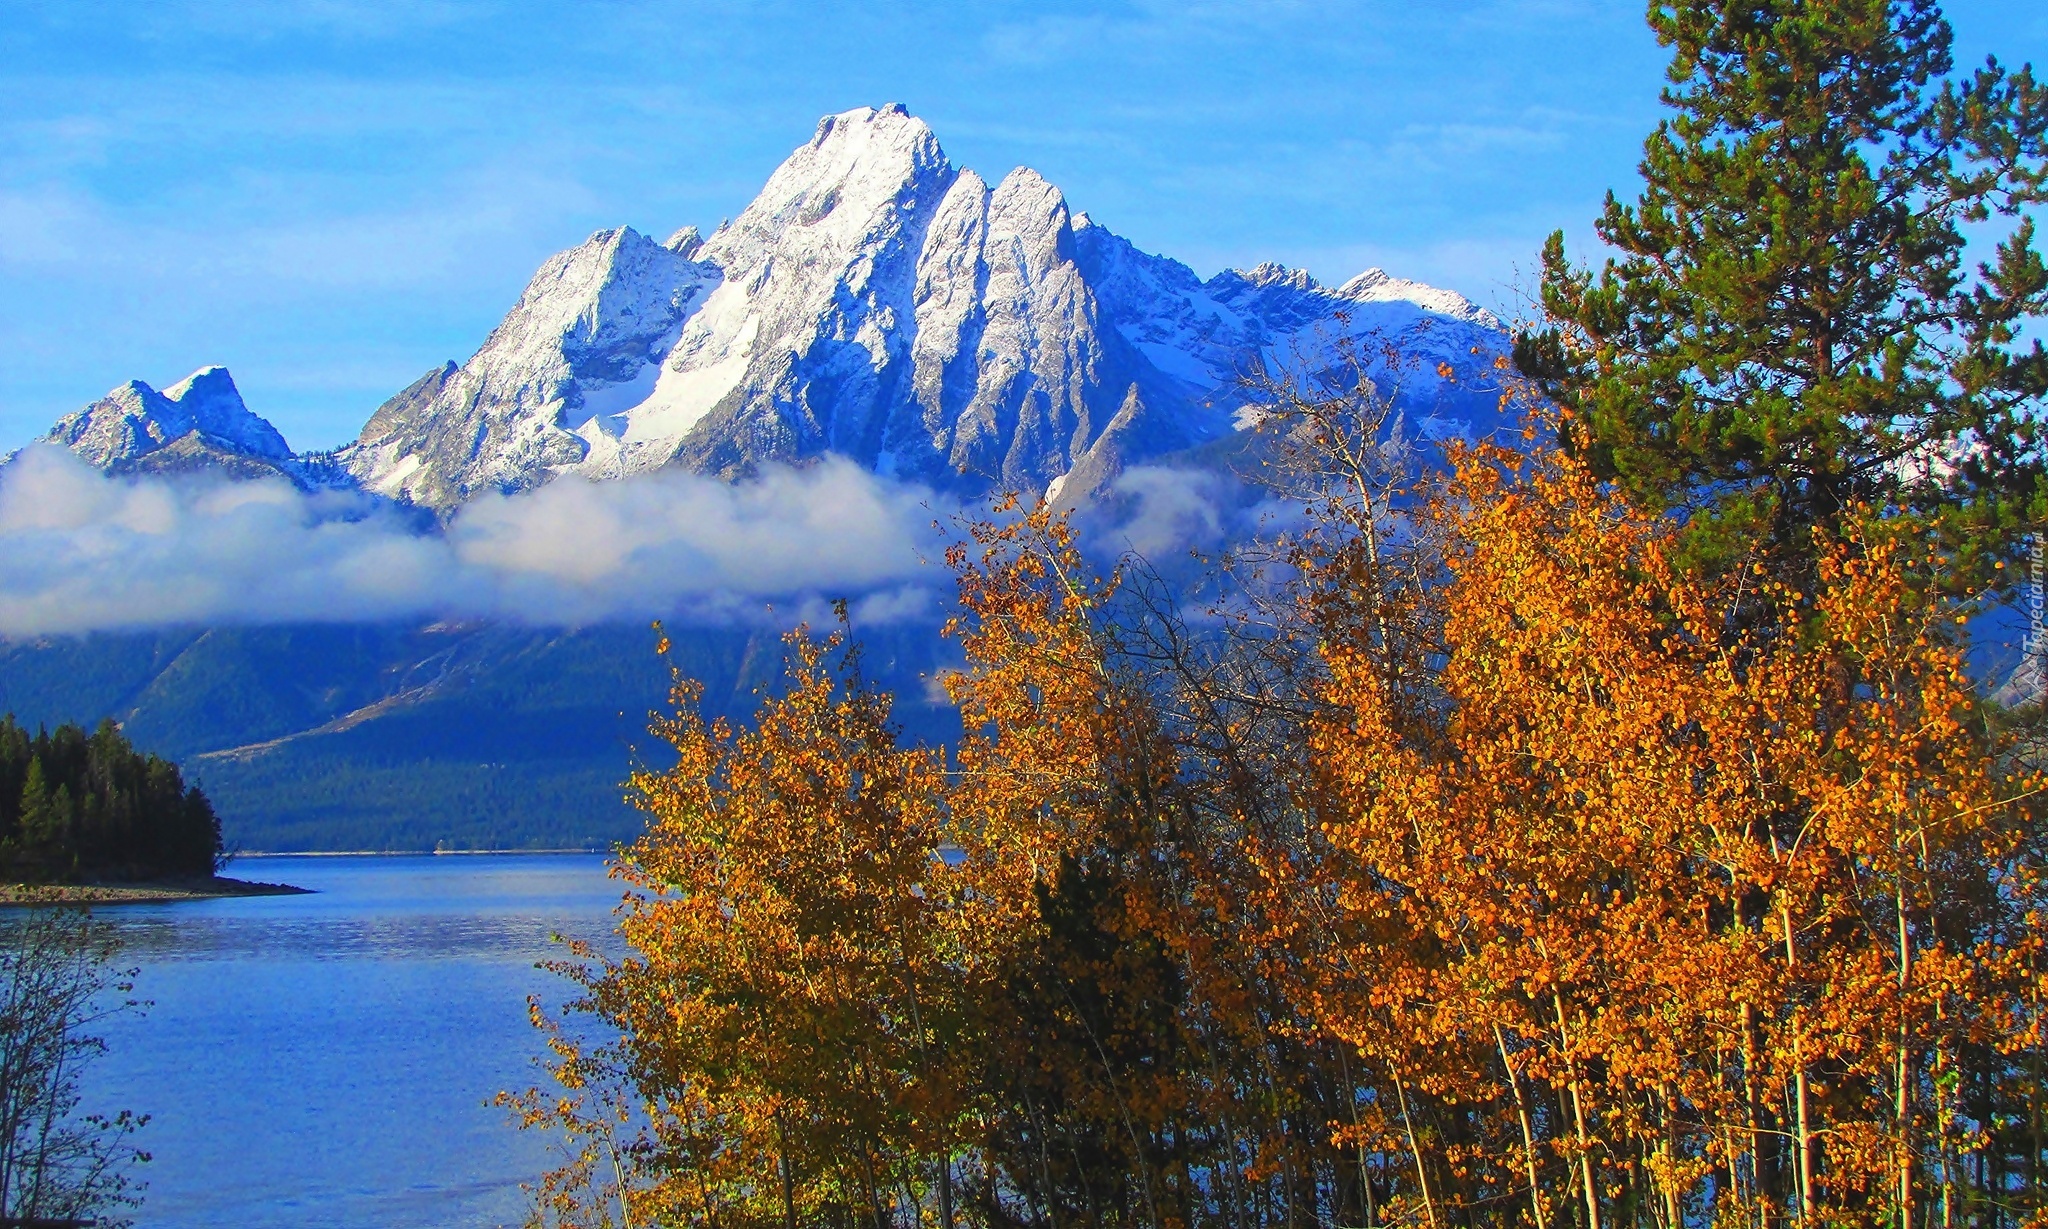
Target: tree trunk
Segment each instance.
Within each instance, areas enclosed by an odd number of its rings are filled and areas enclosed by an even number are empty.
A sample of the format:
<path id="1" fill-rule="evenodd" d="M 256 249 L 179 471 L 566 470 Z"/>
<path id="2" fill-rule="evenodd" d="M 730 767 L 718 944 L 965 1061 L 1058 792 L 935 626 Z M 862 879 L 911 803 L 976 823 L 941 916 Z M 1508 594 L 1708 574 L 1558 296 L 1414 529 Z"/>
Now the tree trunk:
<path id="1" fill-rule="evenodd" d="M 1404 1083 L 1396 1072 L 1393 1076 L 1411 1154 L 1414 1159 L 1420 1190 L 1431 1229 L 1436 1229 L 1437 1219 L 1423 1157 L 1418 1145 L 1406 1096 Z"/>
<path id="2" fill-rule="evenodd" d="M 1525 1168 L 1530 1187 L 1531 1208 L 1536 1229 L 1547 1229 L 1547 1219 L 1538 1176 L 1532 1120 L 1505 1042 L 1504 1033 L 1496 1022 L 1492 1027 L 1513 1094 L 1524 1144 Z"/>
<path id="3" fill-rule="evenodd" d="M 1559 1031 L 1560 1044 L 1567 1057 L 1567 1068 L 1576 1135 L 1579 1146 L 1579 1163 L 1583 1193 L 1588 1217 L 1587 1229 L 1599 1229 L 1600 1221 L 1598 1195 L 1591 1164 L 1591 1145 L 1585 1122 L 1585 1116 L 1575 1058 L 1571 1058 L 1568 1028 L 1560 995 L 1553 994 L 1553 1004 Z"/>

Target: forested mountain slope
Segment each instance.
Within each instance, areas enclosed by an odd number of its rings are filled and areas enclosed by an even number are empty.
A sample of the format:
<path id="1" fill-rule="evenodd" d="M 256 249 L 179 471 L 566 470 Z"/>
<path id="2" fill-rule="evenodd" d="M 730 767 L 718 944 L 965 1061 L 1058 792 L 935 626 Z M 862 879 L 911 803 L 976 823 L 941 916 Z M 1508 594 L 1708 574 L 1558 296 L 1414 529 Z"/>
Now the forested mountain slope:
<path id="1" fill-rule="evenodd" d="M 637 821 L 621 801 L 620 785 L 645 734 L 648 713 L 664 701 L 669 677 L 647 626 L 559 631 L 482 626 L 296 626 L 97 635 L 0 646 L 0 707 L 32 728 L 91 714 L 113 717 L 137 747 L 177 760 L 214 801 L 229 847 L 251 850 L 601 847 L 629 832 Z M 706 708 L 714 712 L 751 712 L 752 690 L 779 670 L 781 640 L 770 631 L 671 629 L 671 662 L 707 685 Z M 916 696 L 940 651 L 928 630 L 866 633 L 870 666 Z M 958 729 L 944 709 L 908 705 L 900 717 L 910 731 L 936 740 Z"/>

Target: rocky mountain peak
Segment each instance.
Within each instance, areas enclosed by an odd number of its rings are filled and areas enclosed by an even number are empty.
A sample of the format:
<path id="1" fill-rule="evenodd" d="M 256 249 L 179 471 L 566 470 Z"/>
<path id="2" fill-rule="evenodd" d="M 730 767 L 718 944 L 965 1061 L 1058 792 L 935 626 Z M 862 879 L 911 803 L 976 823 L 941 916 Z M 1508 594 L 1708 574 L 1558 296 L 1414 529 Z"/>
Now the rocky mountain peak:
<path id="1" fill-rule="evenodd" d="M 1263 262 L 1250 269 L 1233 271 L 1251 286 L 1262 288 L 1280 286 L 1307 293 L 1321 288 L 1307 270 L 1295 269 L 1272 262 Z"/>
<path id="2" fill-rule="evenodd" d="M 1052 240 L 1057 246 L 1046 255 L 1070 261 L 1074 253 L 1071 217 L 1064 194 L 1029 167 L 1019 167 L 1012 170 L 996 187 L 990 197 L 989 209 L 992 216 L 1000 216 L 1008 229 L 1019 234 L 1043 235 Z"/>
<path id="3" fill-rule="evenodd" d="M 449 507 L 482 490 L 526 488 L 590 457 L 594 443 L 607 442 L 603 422 L 618 385 L 629 385 L 674 342 L 680 323 L 721 278 L 717 267 L 687 258 L 688 245 L 659 245 L 630 226 L 597 231 L 581 245 L 544 261 L 508 314 L 465 365 L 434 369 L 379 408 L 357 441 L 337 455 L 339 463 L 378 493 L 436 507 Z"/>
<path id="4" fill-rule="evenodd" d="M 129 380 L 91 404 L 61 419 L 40 441 L 65 446 L 94 466 L 118 472 L 147 467 L 148 457 L 184 442 L 180 455 L 198 450 L 273 464 L 289 461 L 292 453 L 281 434 L 267 421 L 248 410 L 226 367 L 208 365 L 160 392 L 140 380 Z"/>
<path id="5" fill-rule="evenodd" d="M 1499 330 L 1502 326 L 1497 317 L 1456 292 L 1393 276 L 1374 266 L 1362 272 L 1344 283 L 1336 292 L 1341 297 L 1357 303 L 1408 302 L 1434 313 L 1475 324 L 1488 329 Z"/>
<path id="6" fill-rule="evenodd" d="M 820 268 L 840 263 L 901 233 L 905 219 L 931 211 L 951 184 L 954 172 L 931 129 L 896 103 L 880 108 L 861 108 L 822 118 L 811 141 L 796 150 L 773 172 L 754 202 L 706 241 L 702 257 L 719 265 L 731 279 L 745 279 L 772 254 L 799 255 L 804 266 Z"/>
<path id="7" fill-rule="evenodd" d="M 694 259 L 703 244 L 703 238 L 698 228 L 692 224 L 678 230 L 662 243 L 664 247 L 686 260 Z"/>

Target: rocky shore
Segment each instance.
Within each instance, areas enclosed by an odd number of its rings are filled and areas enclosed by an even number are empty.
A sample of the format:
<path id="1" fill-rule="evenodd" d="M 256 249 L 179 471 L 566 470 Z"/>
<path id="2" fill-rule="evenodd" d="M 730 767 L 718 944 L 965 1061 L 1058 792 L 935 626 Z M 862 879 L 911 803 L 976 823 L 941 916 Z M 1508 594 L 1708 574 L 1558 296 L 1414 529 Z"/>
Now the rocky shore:
<path id="1" fill-rule="evenodd" d="M 235 897 L 304 894 L 311 890 L 288 885 L 261 883 L 215 876 L 116 883 L 17 885 L 0 884 L 0 906 L 60 904 L 138 904 Z"/>

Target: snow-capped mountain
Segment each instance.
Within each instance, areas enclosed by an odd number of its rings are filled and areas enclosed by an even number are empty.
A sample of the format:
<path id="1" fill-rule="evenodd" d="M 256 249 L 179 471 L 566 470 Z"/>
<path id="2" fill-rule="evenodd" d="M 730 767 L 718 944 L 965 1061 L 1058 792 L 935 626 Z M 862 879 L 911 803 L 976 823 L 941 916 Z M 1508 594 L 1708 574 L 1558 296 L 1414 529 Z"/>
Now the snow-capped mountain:
<path id="1" fill-rule="evenodd" d="M 271 423 L 247 408 L 227 368 L 216 365 L 202 368 L 160 392 L 140 380 L 129 381 L 59 421 L 36 442 L 67 447 L 90 464 L 114 473 L 226 472 L 237 477 L 283 476 L 303 486 L 347 480 L 322 458 L 299 458 Z"/>
<path id="2" fill-rule="evenodd" d="M 877 471 L 946 487 L 1044 489 L 1107 448 L 1128 456 L 1161 454 L 1228 432 L 1238 376 L 1252 357 L 1328 352 L 1339 338 L 1397 334 L 1464 367 L 1474 344 L 1491 354 L 1500 344 L 1497 322 L 1458 295 L 1370 271 L 1334 291 L 1272 264 L 1201 281 L 1184 264 L 1144 253 L 1068 206 L 1060 190 L 1023 167 L 994 184 L 951 164 L 928 126 L 895 105 L 828 116 L 742 213 L 705 240 L 686 230 L 661 245 L 629 228 L 601 232 L 543 265 L 511 313 L 467 364 L 434 370 L 380 409 L 339 461 L 369 489 L 444 508 L 483 490 L 527 488 L 562 472 L 609 478 L 674 465 L 734 477 L 760 464 L 840 452 Z"/>
<path id="3" fill-rule="evenodd" d="M 1068 504 L 1087 498 L 1133 460 L 1173 453 L 1231 433 L 1245 372 L 1255 363 L 1313 367 L 1368 339 L 1392 339 L 1414 363 L 1406 395 L 1412 414 L 1446 424 L 1475 398 L 1436 381 L 1440 362 L 1464 372 L 1487 364 L 1504 343 L 1497 321 L 1459 295 L 1369 270 L 1334 290 L 1272 263 L 1201 279 L 1178 261 L 1145 253 L 1068 205 L 1059 189 L 1022 167 L 992 184 L 950 163 L 929 127 L 896 104 L 827 116 L 740 215 L 705 239 L 688 227 L 661 244 L 627 226 L 604 231 L 543 263 L 511 311 L 468 361 L 432 370 L 376 410 L 356 441 L 335 454 L 294 459 L 275 429 L 246 409 L 225 370 L 210 367 L 162 394 L 134 382 L 61 421 L 48 437 L 102 467 L 122 471 L 217 466 L 239 473 L 281 472 L 304 484 L 343 480 L 395 499 L 445 511 L 482 492 L 527 489 L 564 473 L 607 479 L 674 466 L 735 478 L 760 465 L 841 453 L 878 472 L 957 490 L 1056 491 Z"/>
<path id="4" fill-rule="evenodd" d="M 721 278 L 716 266 L 694 262 L 627 227 L 599 232 L 581 246 L 549 259 L 531 281 L 518 303 L 469 362 L 432 371 L 376 410 L 342 461 L 369 489 L 429 506 L 449 507 L 482 490 L 527 488 L 563 470 L 601 471 L 589 462 L 599 450 L 620 454 L 624 443 L 603 430 L 608 402 L 666 357 L 686 319 Z"/>

